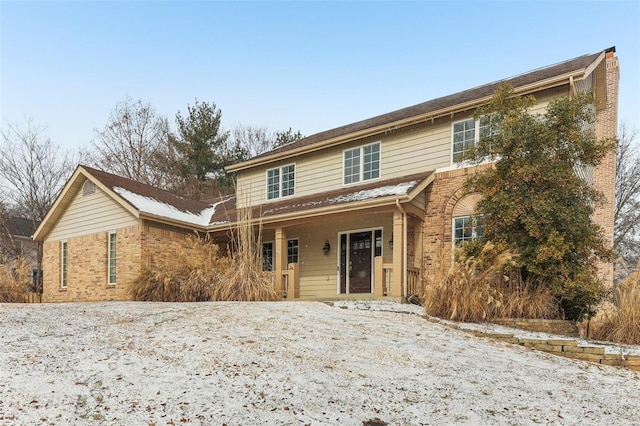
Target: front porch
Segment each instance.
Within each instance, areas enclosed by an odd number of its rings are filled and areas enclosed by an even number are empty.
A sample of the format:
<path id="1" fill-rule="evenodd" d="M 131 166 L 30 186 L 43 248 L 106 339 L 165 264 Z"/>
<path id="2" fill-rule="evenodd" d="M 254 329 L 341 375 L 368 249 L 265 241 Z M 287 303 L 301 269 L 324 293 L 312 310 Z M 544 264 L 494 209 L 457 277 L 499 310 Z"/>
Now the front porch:
<path id="1" fill-rule="evenodd" d="M 403 301 L 409 296 L 422 297 L 422 280 L 421 273 L 423 221 L 417 216 L 400 210 L 387 208 L 360 212 L 357 218 L 344 214 L 335 214 L 320 221 L 300 222 L 263 230 L 262 234 L 263 256 L 268 258 L 268 263 L 282 298 L 288 300 L 384 299 Z"/>

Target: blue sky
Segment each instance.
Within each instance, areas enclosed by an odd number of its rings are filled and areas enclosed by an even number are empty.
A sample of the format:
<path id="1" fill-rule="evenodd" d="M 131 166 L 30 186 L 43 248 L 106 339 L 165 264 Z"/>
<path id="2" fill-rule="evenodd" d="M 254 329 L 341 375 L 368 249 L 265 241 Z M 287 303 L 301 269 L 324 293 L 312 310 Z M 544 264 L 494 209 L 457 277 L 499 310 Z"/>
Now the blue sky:
<path id="1" fill-rule="evenodd" d="M 616 46 L 621 68 L 619 119 L 640 128 L 640 2 L 321 2 L 200 2 L 104 1 L 45 2 L 0 0 L 0 112 L 3 127 L 7 122 L 23 124 L 25 116 L 49 127 L 47 133 L 59 145 L 74 151 L 89 144 L 95 128 L 103 128 L 113 107 L 127 96 L 149 102 L 172 122 L 178 109 L 183 112 L 195 100 L 215 102 L 222 111 L 224 128 L 230 129 L 239 124 L 267 127 L 272 130 L 292 128 L 308 135 L 586 54 Z"/>

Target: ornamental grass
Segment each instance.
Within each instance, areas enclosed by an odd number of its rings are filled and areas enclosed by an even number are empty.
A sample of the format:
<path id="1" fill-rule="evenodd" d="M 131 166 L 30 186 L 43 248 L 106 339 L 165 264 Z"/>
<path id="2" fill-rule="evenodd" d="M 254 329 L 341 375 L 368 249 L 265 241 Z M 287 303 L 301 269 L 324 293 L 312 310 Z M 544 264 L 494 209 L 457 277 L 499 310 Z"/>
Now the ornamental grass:
<path id="1" fill-rule="evenodd" d="M 640 263 L 635 272 L 628 277 L 623 283 L 615 287 L 612 292 L 611 305 L 605 310 L 601 316 L 593 320 L 591 324 L 592 331 L 589 337 L 598 340 L 610 341 L 617 343 L 640 345 Z"/>
<path id="2" fill-rule="evenodd" d="M 20 257 L 10 261 L 7 259 L 0 259 L 0 303 L 23 303 L 27 301 L 28 293 L 30 285 L 30 270 L 29 266 L 23 258 Z"/>
<path id="3" fill-rule="evenodd" d="M 452 262 L 439 255 L 432 275 L 425 287 L 425 309 L 428 314 L 456 321 L 471 322 L 486 321 L 499 318 L 560 318 L 559 305 L 551 290 L 539 282 L 532 280 L 523 280 L 519 270 L 513 267 L 513 253 L 508 250 L 499 248 L 488 241 L 482 248 L 477 256 L 465 256 L 461 251 L 457 253 L 456 260 Z"/>

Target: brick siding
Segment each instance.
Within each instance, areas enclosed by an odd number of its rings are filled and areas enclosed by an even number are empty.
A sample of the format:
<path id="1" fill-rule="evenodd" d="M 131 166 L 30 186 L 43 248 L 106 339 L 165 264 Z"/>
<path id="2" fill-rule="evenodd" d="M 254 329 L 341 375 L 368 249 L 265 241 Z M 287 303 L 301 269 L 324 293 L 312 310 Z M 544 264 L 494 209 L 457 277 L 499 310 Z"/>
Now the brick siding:
<path id="1" fill-rule="evenodd" d="M 594 213 L 594 222 L 602 226 L 609 244 L 613 247 L 615 190 L 616 168 L 616 153 L 612 150 L 594 172 L 594 187 L 607 195 L 604 204 L 597 207 Z M 606 79 L 606 107 L 596 112 L 596 121 L 595 132 L 598 139 L 616 138 L 617 134 L 617 116 L 619 69 L 618 58 L 613 56 L 613 52 L 607 53 L 605 73 Z M 598 267 L 600 276 L 609 287 L 613 284 L 613 263 L 599 263 Z"/>
<path id="2" fill-rule="evenodd" d="M 116 285 L 107 285 L 108 232 L 104 232 L 67 239 L 67 288 L 61 288 L 61 241 L 46 241 L 44 247 L 43 270 L 43 302 L 105 301 L 114 300 L 129 300 L 129 286 L 131 282 L 139 274 L 141 245 L 140 240 L 140 227 L 135 226 L 116 230 L 116 247 L 117 251 L 116 270 Z"/>

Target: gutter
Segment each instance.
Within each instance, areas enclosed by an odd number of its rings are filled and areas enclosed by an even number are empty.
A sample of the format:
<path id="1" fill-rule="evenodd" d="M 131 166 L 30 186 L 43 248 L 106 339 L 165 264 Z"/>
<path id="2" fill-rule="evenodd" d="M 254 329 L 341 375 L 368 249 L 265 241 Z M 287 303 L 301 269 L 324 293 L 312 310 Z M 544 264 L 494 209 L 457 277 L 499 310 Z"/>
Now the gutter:
<path id="1" fill-rule="evenodd" d="M 411 117 L 369 128 L 315 143 L 268 156 L 225 167 L 226 172 L 235 172 L 276 161 L 290 158 L 295 156 L 320 150 L 329 147 L 338 145 L 347 141 L 376 135 L 386 131 L 393 130 L 450 115 L 469 110 L 477 107 L 490 101 L 494 94 L 452 106 Z M 570 78 L 579 78 L 585 75 L 585 70 L 581 69 L 544 80 L 514 88 L 514 94 L 523 95 L 536 91 L 567 84 Z"/>

